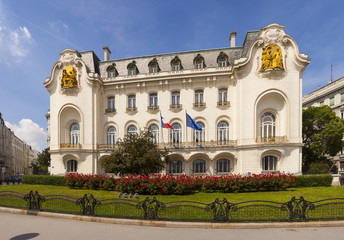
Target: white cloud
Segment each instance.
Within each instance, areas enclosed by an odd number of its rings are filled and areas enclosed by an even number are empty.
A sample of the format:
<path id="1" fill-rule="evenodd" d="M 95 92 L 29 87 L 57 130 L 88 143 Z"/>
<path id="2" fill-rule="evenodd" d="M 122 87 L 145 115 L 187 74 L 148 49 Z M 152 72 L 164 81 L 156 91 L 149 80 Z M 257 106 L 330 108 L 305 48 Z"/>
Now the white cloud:
<path id="1" fill-rule="evenodd" d="M 30 119 L 22 119 L 17 126 L 17 124 L 12 124 L 8 122 L 5 122 L 6 126 L 10 128 L 14 133 L 15 135 L 25 142 L 30 145 L 34 149 L 42 151 L 45 147 L 46 148 L 47 137 L 47 133 L 39 125 L 35 123 Z"/>
<path id="2" fill-rule="evenodd" d="M 51 31 L 55 34 L 60 35 L 64 38 L 67 37 L 69 31 L 69 27 L 68 25 L 64 23 L 59 20 L 54 22 L 49 22 L 48 24 Z"/>

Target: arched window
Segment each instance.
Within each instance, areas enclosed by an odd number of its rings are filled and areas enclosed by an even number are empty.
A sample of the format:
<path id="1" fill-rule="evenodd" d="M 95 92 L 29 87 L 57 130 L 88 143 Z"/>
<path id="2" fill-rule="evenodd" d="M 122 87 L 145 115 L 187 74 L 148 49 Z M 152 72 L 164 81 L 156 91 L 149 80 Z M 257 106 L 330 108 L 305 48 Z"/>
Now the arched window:
<path id="1" fill-rule="evenodd" d="M 181 144 L 182 140 L 182 129 L 180 124 L 176 123 L 172 125 L 173 131 L 171 128 L 170 135 L 170 142 L 175 146 L 179 146 Z"/>
<path id="2" fill-rule="evenodd" d="M 170 162 L 169 167 L 169 173 L 173 174 L 182 173 L 182 161 L 178 160 L 174 160 Z"/>
<path id="3" fill-rule="evenodd" d="M 265 112 L 261 117 L 261 135 L 262 141 L 274 141 L 275 135 L 275 115 L 269 112 Z"/>
<path id="4" fill-rule="evenodd" d="M 137 130 L 136 126 L 132 125 L 131 124 L 128 128 L 127 133 L 128 135 L 137 134 Z"/>
<path id="5" fill-rule="evenodd" d="M 109 78 L 115 78 L 118 74 L 116 68 L 112 66 L 110 66 L 107 70 L 108 79 Z"/>
<path id="6" fill-rule="evenodd" d="M 157 60 L 154 58 L 148 65 L 149 69 L 149 73 L 155 73 L 159 72 L 159 66 Z"/>
<path id="7" fill-rule="evenodd" d="M 73 123 L 70 128 L 70 144 L 75 145 L 73 144 L 78 144 L 80 140 L 80 128 L 78 123 Z"/>
<path id="8" fill-rule="evenodd" d="M 152 124 L 149 129 L 150 133 L 151 133 L 151 137 L 152 141 L 154 144 L 158 144 L 159 142 L 159 128 L 156 124 Z"/>
<path id="9" fill-rule="evenodd" d="M 219 159 L 218 161 L 217 159 L 216 166 L 216 171 L 219 173 L 226 173 L 231 171 L 230 164 L 230 160 L 226 159 Z"/>
<path id="10" fill-rule="evenodd" d="M 205 67 L 205 62 L 203 57 L 199 54 L 197 54 L 197 55 L 194 59 L 194 68 L 197 69 L 201 69 Z"/>
<path id="11" fill-rule="evenodd" d="M 77 172 L 78 164 L 76 160 L 71 160 L 67 161 L 67 172 Z"/>
<path id="12" fill-rule="evenodd" d="M 262 167 L 263 171 L 275 171 L 276 169 L 277 161 L 277 157 L 270 155 L 268 156 L 266 156 L 262 158 Z"/>
<path id="13" fill-rule="evenodd" d="M 193 173 L 205 173 L 206 171 L 206 161 L 204 160 L 199 159 L 194 161 L 193 162 L 193 170 L 192 168 Z"/>
<path id="14" fill-rule="evenodd" d="M 116 128 L 112 126 L 108 128 L 107 133 L 107 145 L 115 145 L 116 143 Z"/>
<path id="15" fill-rule="evenodd" d="M 229 65 L 228 62 L 228 55 L 222 52 L 221 52 L 217 59 L 218 67 L 227 67 Z"/>
<path id="16" fill-rule="evenodd" d="M 228 144 L 229 140 L 229 126 L 227 122 L 223 121 L 221 121 L 217 126 L 217 141 L 219 145 L 221 145 Z"/>
<path id="17" fill-rule="evenodd" d="M 193 133 L 193 141 L 195 145 L 200 145 L 205 142 L 205 127 L 203 123 L 201 122 L 197 122 L 197 124 L 203 129 L 201 130 L 195 130 L 194 128 Z"/>
<path id="18" fill-rule="evenodd" d="M 133 76 L 131 75 L 136 75 L 138 72 L 137 65 L 136 67 L 136 62 L 134 61 L 130 63 L 129 63 L 127 67 L 128 71 L 128 75 Z"/>
<path id="19" fill-rule="evenodd" d="M 172 58 L 171 65 L 171 70 L 174 71 L 179 71 L 183 68 L 182 67 L 181 61 L 178 57 L 177 55 L 173 60 Z"/>

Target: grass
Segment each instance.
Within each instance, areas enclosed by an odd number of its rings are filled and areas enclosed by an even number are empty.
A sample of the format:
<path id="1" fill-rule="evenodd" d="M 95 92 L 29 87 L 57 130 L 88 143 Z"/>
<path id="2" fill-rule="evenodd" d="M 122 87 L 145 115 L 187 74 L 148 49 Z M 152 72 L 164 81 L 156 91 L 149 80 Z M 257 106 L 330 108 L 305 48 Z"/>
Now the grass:
<path id="1" fill-rule="evenodd" d="M 36 191 L 47 199 L 42 204 L 41 210 L 46 211 L 69 212 L 67 213 L 81 214 L 82 211 L 81 206 L 76 204 L 76 200 L 83 197 L 85 194 L 92 195 L 98 200 L 110 199 L 105 201 L 101 201 L 101 205 L 96 208 L 97 216 L 119 217 L 132 218 L 143 218 L 143 205 L 138 206 L 137 201 L 142 201 L 149 196 L 151 200 L 154 196 L 161 202 L 165 203 L 164 208 L 159 209 L 159 218 L 164 219 L 186 221 L 211 221 L 213 216 L 212 211 L 205 205 L 214 202 L 218 197 L 221 201 L 225 197 L 229 203 L 237 203 L 237 210 L 231 210 L 229 216 L 232 221 L 240 222 L 255 221 L 287 221 L 289 217 L 288 211 L 281 210 L 282 203 L 290 201 L 292 197 L 298 198 L 302 196 L 305 200 L 313 202 L 330 198 L 344 198 L 344 186 L 338 187 L 326 187 L 292 188 L 285 191 L 265 192 L 235 193 L 208 193 L 198 192 L 186 195 L 164 195 L 146 196 L 142 195 L 138 199 L 130 199 L 123 200 L 118 197 L 118 192 L 97 190 L 77 189 L 70 189 L 67 187 L 39 185 L 12 185 L 0 186 L 0 205 L 26 208 L 26 203 L 19 198 L 28 193 L 32 190 Z M 326 204 L 320 203 L 315 211 L 309 211 L 308 219 L 344 219 L 344 201 L 336 201 L 331 204 Z M 16 196 L 8 197 L 3 191 L 13 191 L 23 193 Z M 248 203 L 241 203 L 253 200 L 273 201 L 278 203 L 264 203 L 260 202 Z M 190 201 L 199 203 L 172 203 L 176 201 Z M 60 197 L 55 195 L 63 195 L 69 197 Z"/>
<path id="2" fill-rule="evenodd" d="M 289 201 L 294 196 L 298 199 L 301 195 L 306 200 L 311 202 L 329 198 L 344 198 L 344 186 L 320 187 L 298 188 L 291 188 L 285 191 L 263 192 L 235 193 L 208 193 L 198 192 L 186 195 L 154 195 L 158 200 L 165 203 L 175 201 L 192 201 L 204 203 L 208 203 L 212 202 L 217 198 L 221 199 L 225 198 L 230 202 L 236 203 L 245 201 L 258 200 L 273 201 L 283 203 Z M 0 191 L 15 191 L 23 193 L 29 193 L 31 190 L 36 191 L 43 196 L 50 195 L 64 195 L 72 197 L 81 198 L 85 194 L 92 195 L 97 199 L 101 199 L 118 198 L 118 192 L 82 189 L 70 189 L 67 187 L 39 185 L 29 185 L 23 184 L 21 185 L 8 185 L 0 186 Z M 148 197 L 152 198 L 154 196 L 146 195 L 140 195 L 139 200 L 142 200 Z"/>

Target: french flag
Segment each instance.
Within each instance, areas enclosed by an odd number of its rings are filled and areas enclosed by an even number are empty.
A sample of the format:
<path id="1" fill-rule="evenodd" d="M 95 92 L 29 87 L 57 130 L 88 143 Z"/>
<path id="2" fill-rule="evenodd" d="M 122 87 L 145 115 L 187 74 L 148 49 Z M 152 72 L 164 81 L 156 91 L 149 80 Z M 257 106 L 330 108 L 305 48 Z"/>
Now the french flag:
<path id="1" fill-rule="evenodd" d="M 161 115 L 161 124 L 162 128 L 169 128 L 173 130 L 172 126 L 168 123 L 166 122 L 165 121 L 163 117 Z"/>

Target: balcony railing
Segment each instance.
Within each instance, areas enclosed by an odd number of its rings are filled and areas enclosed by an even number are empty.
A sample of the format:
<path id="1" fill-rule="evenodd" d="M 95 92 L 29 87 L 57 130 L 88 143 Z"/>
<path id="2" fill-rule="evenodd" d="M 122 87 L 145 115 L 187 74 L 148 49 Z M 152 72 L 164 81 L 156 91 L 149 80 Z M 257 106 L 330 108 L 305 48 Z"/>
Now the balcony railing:
<path id="1" fill-rule="evenodd" d="M 256 142 L 259 143 L 263 143 L 264 145 L 264 143 L 268 144 L 275 143 L 279 143 L 286 142 L 287 140 L 286 136 L 277 136 L 273 137 L 260 137 L 256 138 Z"/>
<path id="2" fill-rule="evenodd" d="M 150 110 L 158 110 L 159 108 L 159 106 L 147 106 L 147 109 Z"/>
<path id="3" fill-rule="evenodd" d="M 206 103 L 194 103 L 193 106 L 196 107 L 206 107 Z"/>
<path id="4" fill-rule="evenodd" d="M 81 144 L 77 143 L 79 144 L 60 144 L 60 149 L 81 149 Z"/>
<path id="5" fill-rule="evenodd" d="M 97 147 L 98 150 L 114 150 L 116 147 L 116 145 L 114 144 L 98 144 Z"/>
<path id="6" fill-rule="evenodd" d="M 106 114 L 107 113 L 116 112 L 116 109 L 112 108 L 113 109 L 105 109 Z"/>
<path id="7" fill-rule="evenodd" d="M 217 102 L 217 105 L 220 106 L 230 106 L 230 102 L 228 101 L 224 101 L 222 102 Z"/>
<path id="8" fill-rule="evenodd" d="M 235 146 L 237 145 L 237 141 L 235 140 L 228 140 L 226 141 L 217 141 L 199 142 L 190 142 L 172 143 L 163 143 L 157 144 L 160 146 L 158 147 L 177 148 L 175 149 L 182 148 L 198 148 L 217 147 L 222 147 Z"/>
<path id="9" fill-rule="evenodd" d="M 173 104 L 175 105 L 170 105 L 170 108 L 173 109 L 181 109 L 182 107 L 182 105 L 180 104 Z"/>
<path id="10" fill-rule="evenodd" d="M 130 107 L 125 109 L 127 110 L 125 111 L 130 112 L 136 112 L 137 111 L 137 107 Z"/>

